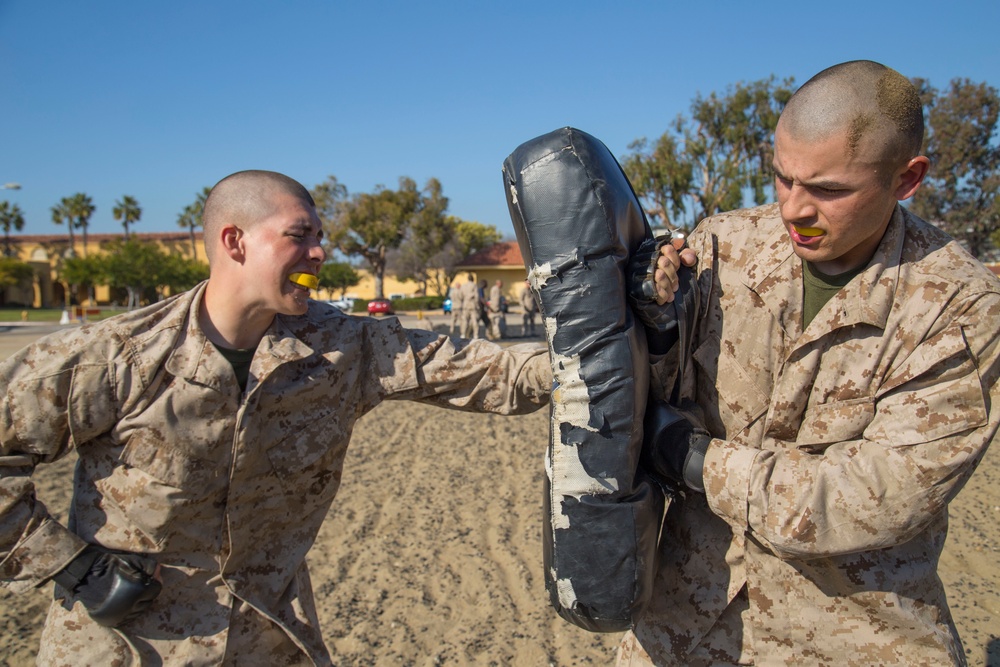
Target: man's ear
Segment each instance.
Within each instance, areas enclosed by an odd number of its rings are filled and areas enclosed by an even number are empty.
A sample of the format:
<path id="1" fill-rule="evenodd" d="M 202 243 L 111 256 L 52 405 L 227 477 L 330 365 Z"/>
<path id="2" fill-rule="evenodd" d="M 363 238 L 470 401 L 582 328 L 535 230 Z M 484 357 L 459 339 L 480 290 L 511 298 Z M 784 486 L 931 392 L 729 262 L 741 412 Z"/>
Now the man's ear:
<path id="1" fill-rule="evenodd" d="M 244 262 L 245 254 L 243 244 L 243 231 L 234 225 L 226 223 L 220 231 L 220 246 L 222 251 L 233 260 L 240 263 Z"/>
<path id="2" fill-rule="evenodd" d="M 910 160 L 900 174 L 895 193 L 895 198 L 900 201 L 905 200 L 913 196 L 921 184 L 929 169 L 929 159 L 925 156 L 917 156 Z"/>

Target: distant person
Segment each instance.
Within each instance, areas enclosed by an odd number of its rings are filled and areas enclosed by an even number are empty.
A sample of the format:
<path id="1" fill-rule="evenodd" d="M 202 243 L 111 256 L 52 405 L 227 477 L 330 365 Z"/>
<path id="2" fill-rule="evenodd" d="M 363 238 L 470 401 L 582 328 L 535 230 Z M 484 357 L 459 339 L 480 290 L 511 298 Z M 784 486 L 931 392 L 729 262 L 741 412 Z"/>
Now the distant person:
<path id="1" fill-rule="evenodd" d="M 947 534 L 948 505 L 975 471 L 1000 424 L 1000 336 L 1000 281 L 947 235 L 898 205 L 918 190 L 930 164 L 922 154 L 923 120 L 919 91 L 900 73 L 868 60 L 835 65 L 812 78 L 791 97 L 776 126 L 773 163 L 777 204 L 719 215 L 702 221 L 687 240 L 697 255 L 698 317 L 680 395 L 691 407 L 682 413 L 659 406 L 647 414 L 645 466 L 678 492 L 665 517 L 656 587 L 650 607 L 621 644 L 618 665 L 962 665 L 967 661 L 936 569 Z M 660 368 L 652 390 L 662 398 L 670 396 L 675 369 Z"/>
<path id="2" fill-rule="evenodd" d="M 337 492 L 352 428 L 360 417 L 385 399 L 412 399 L 458 409 L 513 414 L 532 412 L 547 401 L 552 378 L 544 345 L 501 347 L 402 328 L 396 318 L 353 317 L 309 299 L 309 288 L 325 258 L 320 221 L 307 189 L 274 171 L 244 171 L 225 178 L 212 189 L 204 206 L 204 236 L 211 277 L 196 288 L 143 309 L 42 338 L 0 364 L 0 573 L 6 587 L 20 594 L 55 580 L 55 595 L 44 628 L 37 662 L 46 665 L 248 665 L 333 664 L 318 624 L 305 558 Z M 31 475 L 36 466 L 64 457 L 72 448 L 78 456 L 68 527 L 55 522 L 35 496 Z"/>
<path id="3" fill-rule="evenodd" d="M 461 330 L 460 314 L 461 310 L 458 293 L 461 282 L 457 281 L 449 288 L 447 297 L 451 302 L 450 322 L 449 335 L 459 335 Z"/>
<path id="4" fill-rule="evenodd" d="M 535 336 L 535 317 L 538 311 L 537 303 L 533 292 L 527 280 L 525 284 L 520 296 L 520 302 L 523 313 L 522 317 L 523 321 L 522 331 L 522 335 L 527 336 Z"/>
<path id="5" fill-rule="evenodd" d="M 488 285 L 486 279 L 481 279 L 478 283 L 477 287 L 478 305 L 478 318 L 483 327 L 484 335 L 487 339 L 492 339 L 491 328 L 489 316 L 489 305 L 487 289 Z"/>
<path id="6" fill-rule="evenodd" d="M 490 289 L 489 298 L 487 302 L 488 312 L 490 338 L 493 340 L 499 340 L 504 337 L 506 326 L 505 299 L 502 290 L 503 283 L 498 278 Z"/>
<path id="7" fill-rule="evenodd" d="M 460 306 L 460 334 L 463 338 L 472 339 L 478 338 L 478 325 L 480 309 L 479 292 L 473 274 L 469 273 L 467 277 L 467 281 L 461 284 L 458 291 L 458 302 Z"/>

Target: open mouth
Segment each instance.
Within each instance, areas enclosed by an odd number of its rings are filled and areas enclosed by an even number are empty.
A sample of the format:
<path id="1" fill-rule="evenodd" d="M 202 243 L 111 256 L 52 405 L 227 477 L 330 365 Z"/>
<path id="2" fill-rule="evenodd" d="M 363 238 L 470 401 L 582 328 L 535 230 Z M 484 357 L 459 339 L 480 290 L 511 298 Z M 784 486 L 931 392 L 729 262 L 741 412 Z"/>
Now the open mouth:
<path id="1" fill-rule="evenodd" d="M 289 279 L 292 283 L 306 290 L 314 290 L 318 289 L 319 285 L 318 277 L 312 274 L 299 272 L 290 274 Z"/>
<path id="2" fill-rule="evenodd" d="M 818 239 L 826 235 L 826 231 L 815 227 L 802 227 L 791 225 L 789 231 L 791 237 L 796 243 L 805 244 L 809 244 L 818 241 Z"/>

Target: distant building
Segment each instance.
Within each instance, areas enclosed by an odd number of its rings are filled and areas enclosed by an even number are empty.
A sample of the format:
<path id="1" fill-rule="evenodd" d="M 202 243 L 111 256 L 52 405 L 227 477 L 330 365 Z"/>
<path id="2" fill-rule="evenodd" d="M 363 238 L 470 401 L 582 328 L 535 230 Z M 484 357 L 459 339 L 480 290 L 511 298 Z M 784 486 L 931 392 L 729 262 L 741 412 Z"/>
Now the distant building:
<path id="1" fill-rule="evenodd" d="M 12 257 L 29 264 L 34 270 L 34 276 L 30 285 L 11 287 L 0 291 L 0 306 L 9 306 L 43 308 L 62 308 L 67 304 L 85 306 L 104 306 L 125 301 L 124 289 L 118 294 L 108 286 L 94 286 L 94 303 L 90 302 L 87 288 L 79 285 L 71 295 L 71 286 L 61 280 L 61 268 L 65 259 L 73 256 L 68 235 L 10 235 L 9 242 Z M 191 258 L 193 253 L 196 260 L 207 264 L 202 232 L 195 232 L 193 251 L 190 232 L 179 231 L 162 233 L 131 233 L 130 238 L 155 243 L 167 254 Z M 91 233 L 87 235 L 86 256 L 105 253 L 105 245 L 112 241 L 124 239 L 124 234 Z M 368 270 L 357 268 L 362 278 L 360 284 L 347 290 L 347 295 L 367 300 L 374 298 L 374 279 Z M 411 296 L 418 290 L 414 281 L 400 281 L 387 275 L 384 281 L 384 293 Z M 340 298 L 340 290 L 324 290 L 317 291 L 315 298 L 325 300 Z M 76 256 L 84 256 L 83 236 L 77 232 L 74 238 Z"/>
<path id="2" fill-rule="evenodd" d="M 124 300 L 124 294 L 114 293 L 109 286 L 95 286 L 94 303 L 90 302 L 86 287 L 79 285 L 71 295 L 71 286 L 61 280 L 61 267 L 66 258 L 73 256 L 68 235 L 10 235 L 11 256 L 32 266 L 35 274 L 31 284 L 7 288 L 0 293 L 0 305 L 42 308 L 60 308 L 67 304 L 88 306 L 107 305 Z M 456 267 L 460 278 L 471 271 L 477 280 L 485 279 L 490 287 L 498 279 L 502 280 L 504 294 L 511 303 L 517 304 L 527 273 L 517 243 L 506 240 L 468 256 Z M 191 257 L 207 264 L 201 232 L 195 234 L 194 251 L 188 231 L 158 233 L 133 233 L 129 236 L 143 241 L 156 243 L 165 253 Z M 88 233 L 85 254 L 82 234 L 74 237 L 75 252 L 79 256 L 101 254 L 110 241 L 123 239 L 123 234 Z M 365 268 L 357 268 L 363 279 L 360 284 L 347 290 L 347 295 L 363 299 L 374 299 L 374 279 Z M 386 275 L 383 288 L 385 294 L 415 295 L 418 285 L 412 281 L 400 281 Z M 319 290 L 315 298 L 324 300 L 340 298 L 340 291 Z"/>
<path id="3" fill-rule="evenodd" d="M 472 254 L 461 261 L 456 267 L 459 278 L 470 272 L 475 274 L 477 280 L 485 279 L 489 287 L 499 278 L 503 283 L 503 292 L 509 302 L 517 304 L 527 276 L 527 270 L 524 264 L 517 241 L 504 241 Z"/>
<path id="4" fill-rule="evenodd" d="M 104 305 L 112 303 L 112 290 L 107 286 L 96 286 L 94 290 L 95 303 L 90 303 L 86 286 L 80 286 L 70 295 L 70 286 L 61 280 L 61 270 L 64 259 L 75 256 L 68 235 L 10 235 L 9 240 L 11 256 L 32 266 L 35 274 L 31 285 L 19 286 L 7 288 L 0 293 L 0 305 L 14 305 L 41 308 L 57 308 L 66 305 Z M 156 243 L 164 252 L 195 259 L 207 264 L 201 233 L 196 231 L 193 248 L 189 231 L 160 233 L 132 233 L 129 237 L 144 241 Z M 74 236 L 74 248 L 77 256 L 95 255 L 104 252 L 104 246 L 111 241 L 122 239 L 124 234 L 89 233 L 85 248 L 82 233 Z"/>

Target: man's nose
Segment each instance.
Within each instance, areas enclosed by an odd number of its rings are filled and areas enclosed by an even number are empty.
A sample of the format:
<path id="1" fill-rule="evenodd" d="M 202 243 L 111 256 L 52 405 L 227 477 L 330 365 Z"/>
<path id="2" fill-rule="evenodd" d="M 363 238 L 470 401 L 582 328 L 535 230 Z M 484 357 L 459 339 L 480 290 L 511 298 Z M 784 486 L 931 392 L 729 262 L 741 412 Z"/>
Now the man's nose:
<path id="1" fill-rule="evenodd" d="M 780 204 L 782 217 L 787 220 L 800 220 L 813 219 L 817 216 L 817 211 L 814 203 L 805 188 L 793 184 L 789 189 L 786 196 Z"/>
<path id="2" fill-rule="evenodd" d="M 326 257 L 326 251 L 318 241 L 310 250 L 309 255 L 310 260 L 314 261 L 321 264 L 325 261 Z"/>

